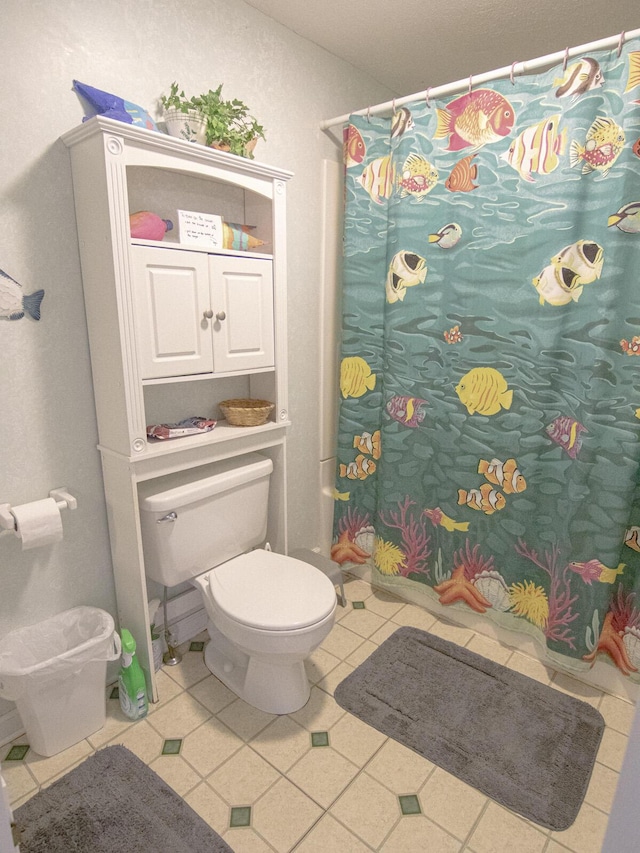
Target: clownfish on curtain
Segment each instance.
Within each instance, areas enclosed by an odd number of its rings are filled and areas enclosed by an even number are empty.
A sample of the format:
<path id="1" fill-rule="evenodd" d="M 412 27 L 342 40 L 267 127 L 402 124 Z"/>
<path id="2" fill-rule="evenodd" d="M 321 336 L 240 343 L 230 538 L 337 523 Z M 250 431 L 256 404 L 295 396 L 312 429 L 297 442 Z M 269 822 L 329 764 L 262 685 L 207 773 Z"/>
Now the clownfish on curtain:
<path id="1" fill-rule="evenodd" d="M 452 608 L 468 609 L 540 639 L 553 662 L 578 670 L 589 668 L 598 655 L 615 663 L 622 673 L 640 680 L 640 486 L 640 184 L 640 44 L 632 41 L 622 49 L 586 55 L 537 75 L 499 81 L 438 102 L 416 101 L 398 109 L 390 120 L 353 116 L 344 132 L 345 183 L 344 288 L 337 475 L 332 559 L 343 565 L 370 563 L 375 585 L 415 591 Z"/>

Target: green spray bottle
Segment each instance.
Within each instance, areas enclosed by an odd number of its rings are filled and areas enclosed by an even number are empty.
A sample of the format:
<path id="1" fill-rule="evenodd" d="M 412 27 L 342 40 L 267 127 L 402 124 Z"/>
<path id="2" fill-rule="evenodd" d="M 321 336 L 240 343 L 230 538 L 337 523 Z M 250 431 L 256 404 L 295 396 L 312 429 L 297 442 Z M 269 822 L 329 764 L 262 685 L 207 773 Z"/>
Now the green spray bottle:
<path id="1" fill-rule="evenodd" d="M 148 703 L 144 673 L 136 656 L 136 643 L 130 632 L 126 629 L 121 629 L 122 651 L 122 664 L 118 680 L 120 704 L 123 712 L 129 719 L 136 720 L 146 716 L 148 709 Z"/>

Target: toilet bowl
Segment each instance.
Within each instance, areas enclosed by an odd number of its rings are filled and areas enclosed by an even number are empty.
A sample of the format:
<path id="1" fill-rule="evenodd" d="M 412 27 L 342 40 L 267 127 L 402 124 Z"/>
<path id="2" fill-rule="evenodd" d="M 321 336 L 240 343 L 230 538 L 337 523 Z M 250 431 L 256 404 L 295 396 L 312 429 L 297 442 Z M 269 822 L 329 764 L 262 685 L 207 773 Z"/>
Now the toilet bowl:
<path id="1" fill-rule="evenodd" d="M 146 575 L 167 587 L 188 581 L 201 591 L 208 618 L 209 642 L 205 649 L 205 664 L 234 693 L 260 710 L 276 714 L 290 713 L 305 705 L 311 691 L 303 661 L 324 641 L 333 624 L 337 600 L 333 582 L 314 565 L 257 546 L 263 545 L 267 531 L 269 480 L 273 465 L 271 459 L 254 453 L 172 474 L 139 484 L 138 492 Z"/>
<path id="2" fill-rule="evenodd" d="M 235 693 L 260 710 L 275 714 L 290 713 L 302 707 L 309 699 L 310 687 L 304 664 L 305 659 L 322 643 L 332 628 L 337 601 L 333 585 L 327 577 L 309 564 L 269 551 L 259 549 L 236 558 L 195 578 L 193 584 L 201 590 L 209 618 L 208 629 L 210 640 L 205 649 L 205 662 L 210 671 Z"/>

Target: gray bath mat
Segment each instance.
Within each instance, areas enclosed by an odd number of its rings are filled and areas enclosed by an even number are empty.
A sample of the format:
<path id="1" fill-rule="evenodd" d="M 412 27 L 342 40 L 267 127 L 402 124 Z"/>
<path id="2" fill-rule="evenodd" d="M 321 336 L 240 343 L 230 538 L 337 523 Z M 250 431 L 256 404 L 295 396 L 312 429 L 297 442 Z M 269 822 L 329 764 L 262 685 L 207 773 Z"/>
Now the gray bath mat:
<path id="1" fill-rule="evenodd" d="M 583 800 L 604 729 L 604 719 L 593 707 L 445 640 L 415 628 L 402 627 L 389 637 L 368 659 L 336 687 L 335 698 L 340 705 L 365 722 L 408 747 L 506 807 L 549 829 L 564 830 L 574 822 Z"/>
<path id="2" fill-rule="evenodd" d="M 139 759 L 123 746 L 110 746 L 96 753 L 49 787 L 41 791 L 14 812 L 14 821 L 24 830 L 20 844 L 21 853 L 145 853 L 233 853 L 232 849 L 163 781 Z"/>

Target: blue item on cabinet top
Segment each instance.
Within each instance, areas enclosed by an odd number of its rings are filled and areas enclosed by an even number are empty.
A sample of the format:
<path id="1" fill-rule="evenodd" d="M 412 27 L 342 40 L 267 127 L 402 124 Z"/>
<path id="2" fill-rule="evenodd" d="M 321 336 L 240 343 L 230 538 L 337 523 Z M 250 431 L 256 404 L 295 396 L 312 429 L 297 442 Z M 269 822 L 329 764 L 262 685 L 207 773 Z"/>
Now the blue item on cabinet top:
<path id="1" fill-rule="evenodd" d="M 118 96 L 90 86 L 74 79 L 72 88 L 80 97 L 87 114 L 83 120 L 84 121 L 96 115 L 100 115 L 134 125 L 157 131 L 158 129 L 156 123 L 146 110 L 139 106 Z"/>

